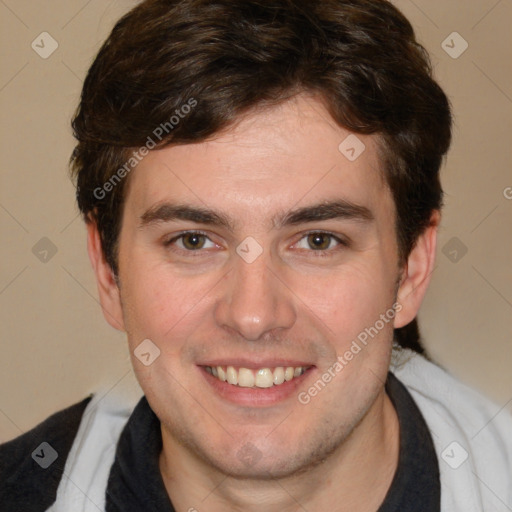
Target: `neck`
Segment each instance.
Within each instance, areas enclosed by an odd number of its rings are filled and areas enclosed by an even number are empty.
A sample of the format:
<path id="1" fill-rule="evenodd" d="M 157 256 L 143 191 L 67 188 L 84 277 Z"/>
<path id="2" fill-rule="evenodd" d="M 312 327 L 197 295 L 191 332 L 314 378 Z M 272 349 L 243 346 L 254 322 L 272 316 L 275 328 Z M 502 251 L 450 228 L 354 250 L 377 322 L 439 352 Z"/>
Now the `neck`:
<path id="1" fill-rule="evenodd" d="M 345 441 L 318 465 L 303 472 L 285 478 L 251 479 L 239 479 L 224 474 L 199 460 L 183 446 L 177 443 L 162 429 L 163 449 L 160 458 L 160 468 L 166 489 L 177 512 L 187 512 L 206 509 L 210 512 L 238 511 L 251 512 L 260 510 L 264 505 L 266 512 L 293 512 L 307 510 L 330 510 L 340 512 L 374 512 L 382 502 L 390 486 L 398 464 L 399 442 L 399 425 L 395 410 L 384 389 L 367 413 Z"/>

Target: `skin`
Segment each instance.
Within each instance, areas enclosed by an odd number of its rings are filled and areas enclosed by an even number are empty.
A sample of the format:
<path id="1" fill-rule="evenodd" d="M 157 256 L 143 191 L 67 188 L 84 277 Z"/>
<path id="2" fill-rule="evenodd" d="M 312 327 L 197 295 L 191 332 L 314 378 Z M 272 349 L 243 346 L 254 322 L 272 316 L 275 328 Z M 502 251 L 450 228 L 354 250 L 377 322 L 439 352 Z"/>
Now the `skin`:
<path id="1" fill-rule="evenodd" d="M 439 214 L 433 214 L 431 226 L 419 238 L 404 267 L 399 265 L 392 196 L 384 181 L 377 151 L 378 136 L 356 135 L 367 147 L 355 161 L 349 161 L 337 148 L 350 133 L 336 124 L 316 97 L 300 95 L 276 107 L 252 111 L 228 129 L 203 143 L 173 146 L 151 152 L 130 175 L 119 242 L 119 287 L 105 262 L 95 224 L 89 223 L 88 245 L 105 316 L 113 326 L 126 331 L 136 376 L 161 424 L 163 447 L 159 463 L 165 486 L 178 512 L 191 509 L 215 511 L 297 510 L 375 511 L 384 499 L 398 464 L 399 428 L 396 413 L 384 389 L 389 364 L 393 328 L 405 325 L 416 316 L 433 268 Z M 291 396 L 267 406 L 258 402 L 242 405 L 225 400 L 207 383 L 199 366 L 206 361 L 237 358 L 302 360 L 312 366 Z M 401 311 L 305 406 L 296 399 L 299 392 L 306 391 L 346 351 L 360 332 L 371 326 L 398 300 Z M 339 218 L 281 225 L 276 219 L 295 209 L 341 199 L 371 211 L 371 219 Z M 232 228 L 183 220 L 141 220 L 165 202 L 215 210 L 231 220 Z M 132 353 L 148 337 L 162 352 L 150 366 L 144 366 Z M 254 237 L 264 252 L 250 264 L 236 253 L 236 248 L 247 236 Z M 188 230 L 199 230 L 207 236 L 201 249 L 192 250 L 181 239 L 165 246 L 165 242 Z M 348 243 L 343 245 L 328 236 L 322 239 L 323 257 L 306 235 L 322 230 Z M 249 465 L 239 455 L 248 442 L 256 455 Z"/>

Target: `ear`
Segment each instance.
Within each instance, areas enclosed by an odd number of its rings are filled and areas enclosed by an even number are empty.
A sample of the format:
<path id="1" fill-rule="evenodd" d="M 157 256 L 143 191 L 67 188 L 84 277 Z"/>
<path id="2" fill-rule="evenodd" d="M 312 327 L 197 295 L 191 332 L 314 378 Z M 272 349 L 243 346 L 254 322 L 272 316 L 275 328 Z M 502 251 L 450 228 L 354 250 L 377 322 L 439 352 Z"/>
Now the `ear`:
<path id="1" fill-rule="evenodd" d="M 394 327 L 399 328 L 408 324 L 416 317 L 428 287 L 434 267 L 437 241 L 437 232 L 440 221 L 440 211 L 435 211 L 431 217 L 429 226 L 425 230 L 418 239 L 408 258 L 402 273 L 401 281 L 399 286 L 397 302 L 401 305 L 401 309 L 397 311 L 395 319 Z"/>
<path id="2" fill-rule="evenodd" d="M 100 302 L 104 316 L 109 324 L 117 330 L 125 331 L 120 296 L 120 291 L 112 270 L 110 266 L 105 259 L 99 233 L 95 222 L 91 220 L 87 223 L 87 243 L 89 258 L 95 274 Z"/>

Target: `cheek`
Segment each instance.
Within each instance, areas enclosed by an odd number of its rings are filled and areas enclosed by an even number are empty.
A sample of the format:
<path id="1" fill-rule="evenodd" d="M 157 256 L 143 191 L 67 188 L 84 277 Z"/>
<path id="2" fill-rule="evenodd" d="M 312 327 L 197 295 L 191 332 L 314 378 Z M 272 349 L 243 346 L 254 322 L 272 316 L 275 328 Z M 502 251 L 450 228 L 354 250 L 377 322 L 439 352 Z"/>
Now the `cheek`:
<path id="1" fill-rule="evenodd" d="M 291 287 L 295 290 L 306 308 L 311 310 L 325 325 L 331 333 L 335 333 L 338 341 L 352 339 L 365 328 L 371 326 L 392 304 L 394 300 L 394 283 L 390 274 L 374 264 L 368 265 L 361 264 L 348 266 L 323 276 L 319 275 L 305 279 L 297 277 Z"/>
<path id="2" fill-rule="evenodd" d="M 147 337 L 169 352 L 179 349 L 178 340 L 185 340 L 206 319 L 206 314 L 217 279 L 212 275 L 195 276 L 194 278 L 178 276 L 169 271 L 169 267 L 161 263 L 155 264 L 147 263 L 144 258 L 139 258 L 134 254 L 121 273 L 121 296 L 125 324 L 130 344 L 135 345 Z M 169 339 L 174 341 L 171 345 Z"/>

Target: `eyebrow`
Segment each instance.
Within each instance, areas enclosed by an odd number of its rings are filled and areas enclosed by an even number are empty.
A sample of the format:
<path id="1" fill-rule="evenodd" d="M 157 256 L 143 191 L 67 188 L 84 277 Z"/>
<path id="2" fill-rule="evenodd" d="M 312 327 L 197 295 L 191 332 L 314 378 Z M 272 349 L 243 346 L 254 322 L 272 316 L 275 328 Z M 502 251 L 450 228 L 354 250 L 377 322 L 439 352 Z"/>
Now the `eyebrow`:
<path id="1" fill-rule="evenodd" d="M 272 219 L 274 230 L 286 226 L 328 220 L 342 219 L 369 222 L 374 220 L 374 215 L 367 207 L 344 200 L 337 199 L 303 207 L 284 213 L 276 214 Z M 169 222 L 175 220 L 182 220 L 225 228 L 233 232 L 236 224 L 226 215 L 208 208 L 168 203 L 161 203 L 150 208 L 143 213 L 140 218 L 140 227 L 144 227 L 152 224 Z"/>
<path id="2" fill-rule="evenodd" d="M 166 203 L 158 204 L 148 209 L 140 218 L 141 222 L 139 226 L 143 227 L 152 224 L 164 222 L 169 222 L 175 220 L 185 220 L 203 224 L 214 225 L 224 227 L 233 232 L 234 225 L 227 216 L 207 208 L 176 204 Z"/>
<path id="3" fill-rule="evenodd" d="M 337 200 L 319 203 L 315 205 L 303 207 L 289 212 L 284 216 L 274 219 L 274 226 L 278 228 L 287 225 L 294 225 L 303 223 L 336 219 L 341 219 L 354 220 L 364 222 L 371 222 L 374 218 L 373 213 L 367 207 L 344 200 Z"/>

